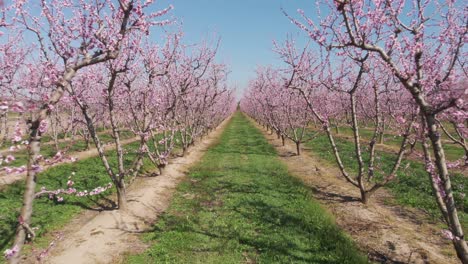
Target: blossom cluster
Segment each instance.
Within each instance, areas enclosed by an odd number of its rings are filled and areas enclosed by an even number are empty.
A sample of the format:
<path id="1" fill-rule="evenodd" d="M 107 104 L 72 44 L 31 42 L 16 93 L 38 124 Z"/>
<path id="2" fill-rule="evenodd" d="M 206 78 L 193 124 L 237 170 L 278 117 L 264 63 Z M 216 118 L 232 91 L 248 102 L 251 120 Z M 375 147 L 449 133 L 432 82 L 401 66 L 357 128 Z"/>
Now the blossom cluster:
<path id="1" fill-rule="evenodd" d="M 64 188 L 53 190 L 47 190 L 46 187 L 41 187 L 41 188 L 40 192 L 36 193 L 36 197 L 39 197 L 43 195 L 48 195 L 49 199 L 54 200 L 58 202 L 63 202 L 64 200 L 63 195 L 73 195 L 77 197 L 93 196 L 98 195 L 106 191 L 111 188 L 113 187 L 112 183 L 108 183 L 107 185 L 97 187 L 92 190 L 88 192 L 87 190 L 81 191 L 77 191 L 74 187 L 73 189 L 74 183 L 70 177 L 68 181 L 67 182 L 67 187 L 69 188 L 63 189 Z"/>

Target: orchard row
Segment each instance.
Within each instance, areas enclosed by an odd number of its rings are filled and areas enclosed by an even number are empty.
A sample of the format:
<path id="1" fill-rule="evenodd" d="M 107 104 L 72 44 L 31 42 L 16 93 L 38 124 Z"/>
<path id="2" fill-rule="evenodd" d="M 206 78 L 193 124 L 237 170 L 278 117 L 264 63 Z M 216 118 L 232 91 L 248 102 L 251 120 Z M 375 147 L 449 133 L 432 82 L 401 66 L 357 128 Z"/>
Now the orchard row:
<path id="1" fill-rule="evenodd" d="M 241 108 L 252 117 L 284 139 L 288 138 L 297 144 L 297 154 L 300 154 L 300 143 L 314 139 L 319 132 L 326 135 L 336 163 L 346 181 L 360 190 L 362 203 L 366 203 L 378 189 L 397 179 L 397 172 L 404 170 L 402 160 L 409 155 L 417 156 L 425 166 L 437 203 L 448 229 L 443 232 L 451 240 L 462 263 L 468 263 L 468 248 L 456 205 L 451 182 L 451 173 L 466 169 L 468 158 L 468 150 L 466 141 L 468 120 L 467 53 L 465 45 L 467 41 L 468 21 L 466 4 L 455 1 L 373 1 L 323 0 L 316 3 L 317 14 L 308 16 L 304 11 L 298 10 L 298 17 L 284 14 L 308 36 L 303 48 L 290 38 L 282 44 L 275 43 L 274 50 L 284 63 L 279 67 L 259 67 L 241 103 Z M 350 127 L 355 156 L 353 166 L 345 166 L 334 131 L 344 127 Z M 395 157 L 384 171 L 376 147 L 383 142 L 384 133 L 394 134 L 398 142 Z M 455 146 L 463 150 L 464 156 L 460 155 L 457 160 L 448 161 L 445 149 Z M 362 131 L 370 135 L 363 139 Z M 415 146 L 420 146 L 421 151 L 414 151 Z"/>
<path id="2" fill-rule="evenodd" d="M 152 1 L 128 0 L 113 1 L 109 0 L 89 1 L 55 0 L 43 1 L 12 1 L 11 5 L 1 7 L 0 32 L 0 119 L 1 148 L 9 147 L 5 155 L 0 156 L 0 173 L 7 174 L 27 172 L 25 192 L 14 245 L 4 253 L 11 263 L 18 263 L 23 243 L 34 238 L 34 230 L 30 227 L 34 199 L 44 196 L 61 202 L 64 195 L 84 196 L 100 194 L 110 188 L 116 188 L 119 208 L 124 210 L 126 206 L 126 184 L 138 175 L 144 159 L 149 159 L 159 170 L 163 169 L 176 145 L 185 152 L 189 146 L 213 129 L 235 109 L 234 93 L 226 84 L 228 71 L 227 66 L 215 60 L 219 43 L 215 41 L 207 41 L 197 44 L 187 44 L 183 42 L 183 33 L 167 34 L 161 43 L 154 43 L 154 28 L 171 23 L 171 20 L 162 20 L 173 7 L 155 11 Z M 36 186 L 36 177 L 43 168 L 45 157 L 40 156 L 42 136 L 47 136 L 55 141 L 57 154 L 46 162 L 58 163 L 70 158 L 64 150 L 58 147 L 58 135 L 76 137 L 81 135 L 86 142 L 92 141 L 109 176 L 110 182 L 107 186 L 98 186 L 91 192 L 73 189 L 73 177 L 68 181 L 66 189 L 50 190 L 45 186 Z M 133 133 L 139 146 L 131 166 L 125 166 L 122 133 Z M 102 129 L 111 135 L 118 161 L 116 166 L 112 166 L 102 140 Z M 28 148 L 28 166 L 15 167 L 10 165 L 15 159 L 15 152 Z M 15 131 L 7 131 L 13 124 Z"/>

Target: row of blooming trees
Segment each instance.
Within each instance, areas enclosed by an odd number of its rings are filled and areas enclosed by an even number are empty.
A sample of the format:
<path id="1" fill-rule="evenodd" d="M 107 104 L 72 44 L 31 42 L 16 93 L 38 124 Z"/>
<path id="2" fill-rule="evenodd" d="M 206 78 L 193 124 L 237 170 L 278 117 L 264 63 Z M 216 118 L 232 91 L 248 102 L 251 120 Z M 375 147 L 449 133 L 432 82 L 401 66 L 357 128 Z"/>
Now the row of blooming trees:
<path id="1" fill-rule="evenodd" d="M 463 263 L 468 263 L 468 248 L 458 215 L 450 179 L 450 171 L 462 165 L 464 157 L 453 163 L 447 161 L 443 144 L 456 143 L 466 151 L 466 143 L 468 115 L 467 96 L 467 53 L 464 47 L 467 39 L 468 21 L 466 5 L 456 1 L 431 1 L 413 0 L 383 1 L 323 0 L 316 3 L 317 14 L 313 17 L 307 16 L 304 11 L 299 10 L 299 20 L 285 13 L 290 20 L 306 33 L 310 41 L 307 48 L 299 50 L 291 40 L 282 45 L 276 44 L 274 49 L 287 66 L 280 70 L 268 69 L 260 71 L 242 102 L 241 108 L 254 118 L 273 129 L 280 131 L 278 123 L 287 124 L 290 118 L 275 112 L 286 110 L 273 103 L 278 95 L 263 91 L 271 89 L 281 94 L 294 94 L 296 98 L 300 97 L 305 105 L 296 111 L 309 113 L 302 116 L 320 124 L 328 139 L 337 164 L 343 177 L 361 191 L 361 200 L 365 203 L 376 190 L 394 179 L 404 157 L 417 141 L 424 148 L 422 157 L 433 188 L 433 195 L 449 228 L 448 237 L 452 240 L 458 256 Z M 377 168 L 375 147 L 389 127 L 401 136 L 399 150 L 389 172 L 385 173 Z M 352 174 L 342 161 L 340 151 L 331 130 L 333 126 L 339 127 L 343 123 L 351 125 L 355 152 L 357 172 Z M 364 125 L 373 131 L 369 145 L 365 148 L 360 131 Z M 273 79 L 274 84 L 265 82 L 265 73 L 275 71 L 281 76 Z M 441 140 L 443 132 L 450 141 Z"/>
<path id="2" fill-rule="evenodd" d="M 348 182 L 360 190 L 362 203 L 367 203 L 371 195 L 396 177 L 396 173 L 400 169 L 404 156 L 408 151 L 408 146 L 414 142 L 416 136 L 412 133 L 416 129 L 414 121 L 417 114 L 416 109 L 410 105 L 408 96 L 394 91 L 398 84 L 388 79 L 382 80 L 382 73 L 375 69 L 365 69 L 365 63 L 344 60 L 339 68 L 330 69 L 331 64 L 315 58 L 312 51 L 306 50 L 298 54 L 290 43 L 286 43 L 284 49 L 277 49 L 281 56 L 290 67 L 280 71 L 271 69 L 260 70 L 256 79 L 251 82 L 250 88 L 241 105 L 243 110 L 263 124 L 282 135 L 287 135 L 296 145 L 299 154 L 299 142 L 296 135 L 308 134 L 306 130 L 311 131 L 309 124 L 319 123 L 328 138 L 333 153 L 342 175 Z M 383 133 L 384 119 L 388 120 L 386 126 L 392 126 L 396 132 L 402 135 L 397 157 L 392 165 L 392 171 L 385 173 L 378 162 L 376 148 L 378 139 Z M 352 127 L 358 173 L 354 176 L 342 161 L 342 155 L 336 143 L 335 135 L 332 131 L 332 126 L 339 127 L 348 124 Z M 372 131 L 372 137 L 368 148 L 364 147 L 360 130 L 364 126 Z M 274 71 L 276 78 L 265 78 L 265 73 Z M 315 135 L 310 135 L 309 139 L 313 139 Z"/>
<path id="3" fill-rule="evenodd" d="M 104 0 L 92 1 L 72 0 L 32 1 L 18 0 L 1 7 L 0 32 L 0 121 L 1 146 L 10 140 L 12 144 L 8 155 L 0 156 L 0 170 L 5 173 L 27 172 L 23 204 L 18 220 L 17 234 L 12 248 L 6 251 L 6 255 L 12 263 L 18 263 L 23 244 L 34 237 L 34 231 L 30 226 L 34 199 L 46 194 L 52 199 L 63 200 L 63 195 L 74 195 L 81 196 L 99 194 L 114 185 L 117 191 L 119 209 L 126 209 L 126 184 L 136 177 L 146 158 L 161 170 L 166 164 L 169 156 L 179 141 L 184 151 L 197 140 L 214 128 L 232 112 L 235 107 L 233 93 L 228 88 L 226 82 L 228 71 L 225 65 L 215 62 L 217 46 L 209 42 L 188 46 L 181 43 L 182 33 L 168 35 L 165 44 L 157 46 L 149 37 L 152 27 L 164 25 L 171 21 L 159 19 L 170 11 L 171 7 L 154 12 L 149 11 L 154 1 L 126 0 Z M 38 190 L 36 186 L 37 173 L 41 171 L 41 139 L 45 134 L 52 135 L 58 151 L 58 136 L 82 134 L 85 139 L 94 143 L 111 182 L 108 186 L 96 188 L 91 194 L 74 190 L 72 179 L 68 183 L 68 189 L 48 190 L 46 186 Z M 131 131 L 137 137 L 138 149 L 133 161 L 128 167 L 124 161 L 126 153 L 122 139 L 122 130 Z M 14 150 L 20 148 L 21 144 L 26 145 L 30 154 L 27 167 L 16 168 L 6 167 L 14 158 Z M 105 152 L 99 130 L 107 130 L 112 136 L 115 152 Z M 8 119 L 10 112 L 18 121 L 12 131 Z M 66 157 L 60 151 L 53 160 L 58 163 Z M 118 162 L 115 168 L 108 162 L 113 154 Z"/>

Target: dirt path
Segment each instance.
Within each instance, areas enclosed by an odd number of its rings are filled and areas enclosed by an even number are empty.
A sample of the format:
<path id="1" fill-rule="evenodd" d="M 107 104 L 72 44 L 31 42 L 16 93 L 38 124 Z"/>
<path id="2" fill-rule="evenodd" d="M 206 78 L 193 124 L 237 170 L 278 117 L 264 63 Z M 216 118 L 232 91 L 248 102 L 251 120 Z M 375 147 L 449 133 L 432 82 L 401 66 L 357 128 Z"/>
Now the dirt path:
<path id="1" fill-rule="evenodd" d="M 367 206 L 354 199 L 360 195 L 358 189 L 351 186 L 344 180 L 336 167 L 316 157 L 310 152 L 305 152 L 300 156 L 295 156 L 295 145 L 288 141 L 285 147 L 281 146 L 281 140 L 268 133 L 260 126 L 256 124 L 269 141 L 278 151 L 280 158 L 288 167 L 292 174 L 300 179 L 313 190 L 315 198 L 331 212 L 335 217 L 338 225 L 346 231 L 354 239 L 361 249 L 369 253 L 370 258 L 382 263 L 459 263 L 450 241 L 444 239 L 441 235 L 441 227 L 436 223 L 431 223 L 423 213 L 417 209 L 405 208 L 388 204 L 388 200 L 393 197 L 384 189 L 378 191 Z"/>
<path id="2" fill-rule="evenodd" d="M 186 156 L 173 159 L 165 169 L 162 176 L 138 178 L 128 190 L 129 211 L 125 213 L 116 210 L 108 211 L 86 211 L 66 226 L 62 232 L 63 239 L 57 242 L 57 246 L 51 249 L 49 256 L 43 261 L 47 263 L 117 263 L 125 252 L 137 252 L 144 249 L 145 245 L 138 239 L 138 234 L 150 228 L 157 218 L 168 206 L 173 193 L 178 183 L 183 179 L 188 168 L 202 157 L 205 152 L 219 137 L 229 120 L 225 120 L 220 126 L 207 137 L 191 148 Z M 27 263 L 34 263 L 33 260 Z"/>
<path id="3" fill-rule="evenodd" d="M 21 173 L 6 174 L 5 172 L 0 172 L 0 190 L 4 186 L 11 184 L 15 182 L 23 179 L 27 177 L 27 172 Z M 98 156 L 98 152 L 96 148 L 85 151 L 75 152 L 65 154 L 68 156 L 74 157 L 80 160 L 92 157 Z M 139 137 L 136 137 L 127 139 L 121 141 L 122 145 L 126 145 L 139 140 Z M 44 170 L 66 163 L 72 162 L 68 160 L 61 162 L 55 163 L 51 165 L 44 165 Z M 104 150 L 107 151 L 111 149 L 115 144 L 108 144 L 104 146 Z"/>

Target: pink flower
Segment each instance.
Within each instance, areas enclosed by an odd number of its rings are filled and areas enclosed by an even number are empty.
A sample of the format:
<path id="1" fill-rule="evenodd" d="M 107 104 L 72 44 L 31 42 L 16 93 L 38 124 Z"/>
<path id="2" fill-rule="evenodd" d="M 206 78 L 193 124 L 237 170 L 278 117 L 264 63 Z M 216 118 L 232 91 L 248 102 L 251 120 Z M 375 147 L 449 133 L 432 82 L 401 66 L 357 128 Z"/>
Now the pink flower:
<path id="1" fill-rule="evenodd" d="M 18 246 L 16 244 L 13 248 L 5 250 L 4 253 L 4 257 L 7 259 L 9 259 L 15 255 L 19 250 Z"/>
<path id="2" fill-rule="evenodd" d="M 21 141 L 22 137 L 21 139 L 21 136 L 14 136 L 13 138 L 13 142 L 17 142 Z"/>
<path id="3" fill-rule="evenodd" d="M 26 171 L 26 167 L 25 166 L 21 166 L 21 167 L 16 168 L 15 172 L 18 174 L 22 173 Z"/>
<path id="4" fill-rule="evenodd" d="M 0 105 L 0 110 L 5 111 L 9 109 L 7 108 L 9 108 L 7 103 L 5 102 L 1 102 Z"/>
<path id="5" fill-rule="evenodd" d="M 442 232 L 442 236 L 447 239 L 452 240 L 457 240 L 461 239 L 457 237 L 449 230 L 443 229 L 445 230 L 440 231 Z"/>
<path id="6" fill-rule="evenodd" d="M 39 132 L 44 133 L 46 132 L 48 127 L 48 123 L 47 120 L 41 120 L 40 124 L 39 125 L 39 129 L 38 127 Z"/>
<path id="7" fill-rule="evenodd" d="M 37 173 L 38 173 L 42 171 L 42 167 L 39 165 L 32 165 L 32 170 Z"/>
<path id="8" fill-rule="evenodd" d="M 397 116 L 396 119 L 397 122 L 401 124 L 407 123 L 406 122 L 406 120 L 401 116 Z"/>
<path id="9" fill-rule="evenodd" d="M 18 121 L 15 125 L 15 128 L 13 138 L 13 143 L 20 142 L 22 139 L 23 134 L 19 124 L 19 123 Z"/>
<path id="10" fill-rule="evenodd" d="M 11 155 L 8 155 L 5 159 L 5 163 L 9 163 L 15 160 L 15 157 Z"/>
<path id="11" fill-rule="evenodd" d="M 12 111 L 20 113 L 24 112 L 25 110 L 24 104 L 21 102 L 17 102 L 13 104 L 12 107 Z"/>

